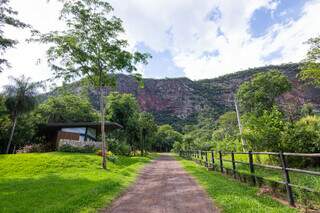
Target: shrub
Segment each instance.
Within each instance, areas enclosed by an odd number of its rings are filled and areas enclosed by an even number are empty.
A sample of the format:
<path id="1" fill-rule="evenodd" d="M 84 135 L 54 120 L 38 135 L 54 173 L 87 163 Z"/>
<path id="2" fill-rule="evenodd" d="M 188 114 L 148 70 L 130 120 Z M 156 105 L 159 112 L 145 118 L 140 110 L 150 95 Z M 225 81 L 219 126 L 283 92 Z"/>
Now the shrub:
<path id="1" fill-rule="evenodd" d="M 111 155 L 109 156 L 108 154 L 107 158 L 108 160 L 114 163 L 117 161 L 118 161 L 118 157 L 115 155 Z"/>
<path id="2" fill-rule="evenodd" d="M 124 155 L 129 156 L 131 153 L 131 147 L 129 145 L 125 144 L 121 144 L 119 147 L 119 153 L 120 155 Z"/>
<path id="3" fill-rule="evenodd" d="M 49 150 L 48 146 L 47 146 L 43 144 L 33 144 L 31 145 L 27 145 L 18 150 L 17 149 L 17 153 L 40 153 L 47 152 Z"/>
<path id="4" fill-rule="evenodd" d="M 302 118 L 293 125 L 287 128 L 286 132 L 283 135 L 282 140 L 285 147 L 285 151 L 289 152 L 312 153 L 320 153 L 320 116 L 307 116 Z M 320 159 L 314 158 L 290 157 L 289 156 L 289 161 L 294 165 L 300 167 L 316 165 L 320 163 Z"/>
<path id="5" fill-rule="evenodd" d="M 114 163 L 118 160 L 118 157 L 115 155 L 110 151 L 108 151 L 107 155 L 107 159 Z M 103 150 L 99 149 L 97 151 L 96 149 L 96 153 L 98 156 L 102 156 L 102 151 Z"/>
<path id="6" fill-rule="evenodd" d="M 93 146 L 85 145 L 87 146 L 81 147 L 77 147 L 69 145 L 63 145 L 58 148 L 58 151 L 65 152 L 70 152 L 87 153 L 92 153 L 96 152 L 97 148 L 96 148 Z"/>

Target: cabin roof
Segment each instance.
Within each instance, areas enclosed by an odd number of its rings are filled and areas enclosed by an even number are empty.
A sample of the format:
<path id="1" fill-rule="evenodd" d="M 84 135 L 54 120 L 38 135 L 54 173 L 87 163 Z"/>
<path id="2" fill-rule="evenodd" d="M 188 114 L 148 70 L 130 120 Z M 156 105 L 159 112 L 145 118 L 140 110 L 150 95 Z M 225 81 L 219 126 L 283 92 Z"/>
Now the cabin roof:
<path id="1" fill-rule="evenodd" d="M 46 125 L 48 129 L 53 129 L 70 128 L 84 127 L 96 129 L 99 133 L 101 130 L 101 122 L 68 122 L 64 123 L 49 123 Z M 110 131 L 115 129 L 119 129 L 123 128 L 122 125 L 118 124 L 118 123 L 106 121 L 105 123 L 105 127 L 106 131 Z"/>

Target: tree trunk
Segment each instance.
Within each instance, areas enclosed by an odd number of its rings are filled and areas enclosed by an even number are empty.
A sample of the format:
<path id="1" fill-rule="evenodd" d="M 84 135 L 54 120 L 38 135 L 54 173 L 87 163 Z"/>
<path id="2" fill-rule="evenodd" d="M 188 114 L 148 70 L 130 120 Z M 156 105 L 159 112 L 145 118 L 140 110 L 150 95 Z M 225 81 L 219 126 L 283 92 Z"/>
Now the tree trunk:
<path id="1" fill-rule="evenodd" d="M 239 130 L 242 144 L 242 148 L 244 152 L 246 151 L 247 147 L 246 140 L 243 138 L 242 134 L 243 130 L 242 128 L 241 121 L 240 113 L 236 97 L 234 97 L 234 102 L 236 111 L 238 126 L 239 126 Z"/>
<path id="2" fill-rule="evenodd" d="M 143 155 L 143 148 L 144 150 L 143 144 L 143 140 L 142 136 L 143 138 L 142 133 L 142 128 L 140 128 L 140 145 L 141 153 L 140 153 L 142 157 Z"/>
<path id="3" fill-rule="evenodd" d="M 104 98 L 103 89 L 101 85 L 100 87 L 100 110 L 101 130 L 102 148 L 102 167 L 103 169 L 107 169 L 107 160 L 106 158 L 107 150 L 106 140 L 105 135 L 106 137 L 105 130 L 105 109 Z"/>
<path id="4" fill-rule="evenodd" d="M 14 133 L 16 127 L 17 119 L 18 116 L 15 116 L 13 123 L 13 124 L 9 140 L 7 147 L 6 154 L 9 154 L 9 152 L 12 141 Z"/>

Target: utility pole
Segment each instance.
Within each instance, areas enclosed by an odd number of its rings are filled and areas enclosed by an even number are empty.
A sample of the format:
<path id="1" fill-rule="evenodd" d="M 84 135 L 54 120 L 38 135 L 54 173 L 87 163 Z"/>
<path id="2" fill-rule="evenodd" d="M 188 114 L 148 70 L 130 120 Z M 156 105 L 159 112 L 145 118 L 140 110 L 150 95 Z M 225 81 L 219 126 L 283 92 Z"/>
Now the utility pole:
<path id="1" fill-rule="evenodd" d="M 243 131 L 241 123 L 239 108 L 236 97 L 234 94 L 234 101 L 237 117 L 238 125 L 241 139 L 243 150 L 243 151 L 247 151 L 246 150 L 247 145 L 245 140 L 242 136 Z"/>

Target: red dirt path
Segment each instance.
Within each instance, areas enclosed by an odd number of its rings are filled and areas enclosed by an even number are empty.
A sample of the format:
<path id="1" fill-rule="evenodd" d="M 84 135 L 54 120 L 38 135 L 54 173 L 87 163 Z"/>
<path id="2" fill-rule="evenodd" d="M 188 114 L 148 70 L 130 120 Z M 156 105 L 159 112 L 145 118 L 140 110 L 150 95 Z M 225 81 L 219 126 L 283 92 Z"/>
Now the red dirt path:
<path id="1" fill-rule="evenodd" d="M 149 165 L 146 166 L 141 173 L 136 183 L 124 194 L 113 202 L 110 207 L 103 211 L 107 213 L 214 213 L 219 212 L 217 208 L 214 207 L 212 202 L 191 176 L 185 172 L 181 165 L 172 156 L 164 154 Z"/>

